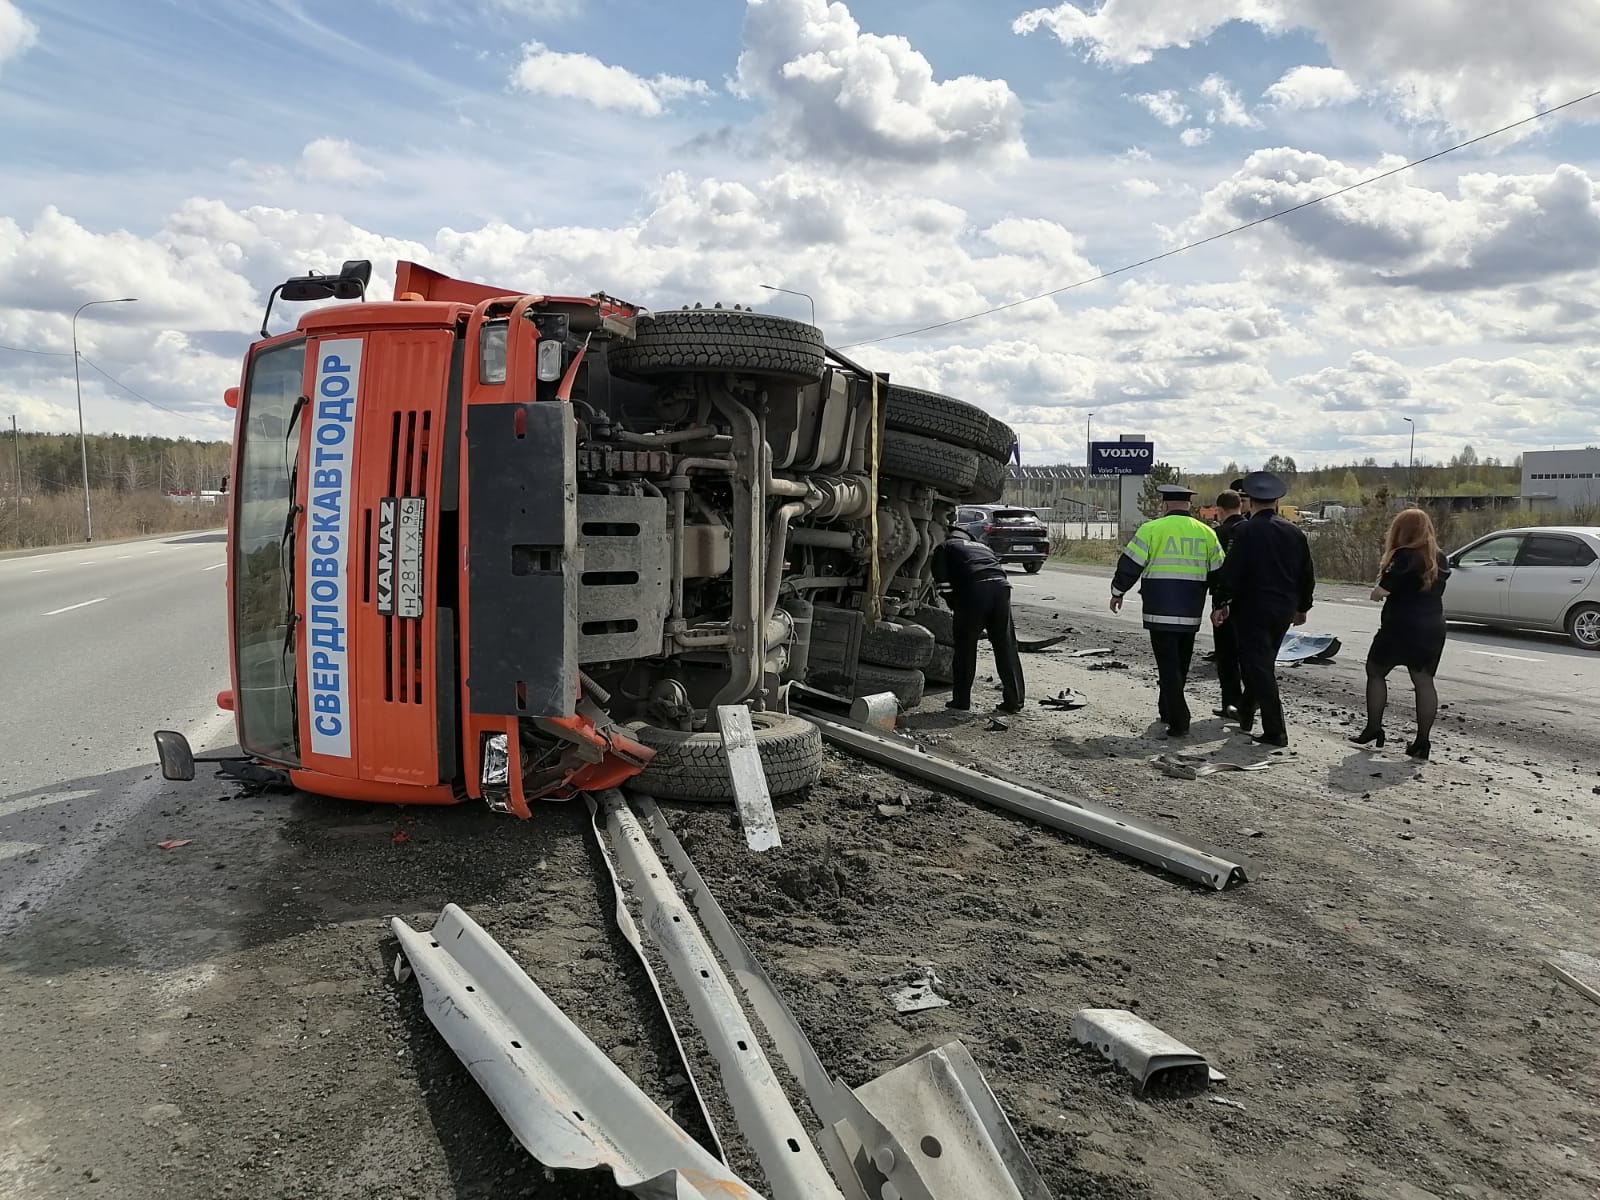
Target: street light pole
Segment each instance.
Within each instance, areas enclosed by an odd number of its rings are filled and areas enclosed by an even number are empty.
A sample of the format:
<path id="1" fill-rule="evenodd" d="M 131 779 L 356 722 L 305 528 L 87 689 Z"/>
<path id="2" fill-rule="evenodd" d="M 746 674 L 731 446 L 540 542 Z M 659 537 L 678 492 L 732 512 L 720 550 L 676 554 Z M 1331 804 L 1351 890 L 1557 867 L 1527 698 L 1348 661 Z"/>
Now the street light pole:
<path id="1" fill-rule="evenodd" d="M 815 301 L 808 293 L 766 284 L 759 284 L 762 289 L 798 296 L 807 299 L 810 305 L 811 317 L 811 325 L 816 326 Z"/>
<path id="2" fill-rule="evenodd" d="M 1411 493 L 1411 503 L 1417 506 L 1418 500 L 1416 493 L 1415 468 L 1415 441 L 1416 423 L 1412 418 L 1408 417 L 1401 418 L 1410 425 L 1410 448 L 1408 456 L 1408 489 Z"/>
<path id="3" fill-rule="evenodd" d="M 136 302 L 136 297 L 88 301 L 80 305 L 73 315 L 71 324 L 72 334 L 75 386 L 78 415 L 86 534 L 85 541 L 92 542 L 92 515 L 88 475 L 86 441 L 81 395 L 81 374 L 79 364 L 79 354 L 76 336 L 76 323 L 78 316 L 85 308 L 99 304 Z"/>

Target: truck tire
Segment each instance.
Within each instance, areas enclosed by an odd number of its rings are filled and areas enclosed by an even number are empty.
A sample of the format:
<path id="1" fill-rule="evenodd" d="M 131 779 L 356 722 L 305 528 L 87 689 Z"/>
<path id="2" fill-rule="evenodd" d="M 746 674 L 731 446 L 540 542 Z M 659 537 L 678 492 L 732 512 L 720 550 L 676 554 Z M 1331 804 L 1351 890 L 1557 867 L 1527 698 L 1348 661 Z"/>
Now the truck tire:
<path id="1" fill-rule="evenodd" d="M 633 781 L 633 786 L 655 797 L 665 799 L 729 801 L 733 799 L 721 737 L 717 732 L 688 733 L 637 723 L 627 726 L 632 737 L 656 752 L 656 756 Z M 772 712 L 751 712 L 751 718 L 756 744 L 771 795 L 782 796 L 810 787 L 820 779 L 823 762 L 823 745 L 818 727 L 798 717 Z"/>
<path id="2" fill-rule="evenodd" d="M 953 645 L 953 614 L 950 610 L 929 605 L 924 605 L 910 612 L 908 620 L 929 630 L 933 633 L 937 644 L 946 646 Z"/>
<path id="3" fill-rule="evenodd" d="M 919 625 L 888 621 L 881 621 L 864 631 L 858 658 L 862 662 L 878 666 L 919 669 L 927 665 L 937 643 L 931 631 Z"/>
<path id="4" fill-rule="evenodd" d="M 966 498 L 972 503 L 979 504 L 993 503 L 1000 499 L 1004 491 L 1007 478 L 1006 463 L 982 454 L 979 459 L 978 466 L 973 485 Z"/>
<path id="5" fill-rule="evenodd" d="M 753 375 L 798 383 L 820 381 L 826 367 L 823 335 L 816 327 L 784 318 L 739 310 L 701 308 L 663 311 L 638 318 L 634 340 L 613 342 L 608 351 L 609 368 L 618 375 L 638 379 L 697 372 L 709 372 Z"/>
<path id="6" fill-rule="evenodd" d="M 1005 462 L 1013 458 L 1013 451 L 1018 441 L 1017 436 L 1011 427 L 995 418 L 991 417 L 989 435 L 987 440 L 977 448 L 992 458 Z"/>
<path id="7" fill-rule="evenodd" d="M 894 694 L 901 707 L 907 710 L 916 708 L 921 702 L 926 682 L 922 671 L 915 669 L 887 667 L 860 662 L 857 669 L 854 696 L 859 697 L 886 692 Z"/>
<path id="8" fill-rule="evenodd" d="M 981 455 L 976 451 L 908 433 L 889 431 L 884 436 L 880 460 L 880 475 L 928 485 L 953 498 L 965 499 L 974 484 Z"/>
<path id="9" fill-rule="evenodd" d="M 946 644 L 940 644 L 935 647 L 934 653 L 929 663 L 924 669 L 924 675 L 927 682 L 938 684 L 953 684 L 953 646 Z"/>
<path id="10" fill-rule="evenodd" d="M 915 434 L 975 449 L 983 449 L 992 442 L 991 418 L 983 409 L 949 396 L 890 383 L 885 393 L 885 422 L 888 429 Z"/>

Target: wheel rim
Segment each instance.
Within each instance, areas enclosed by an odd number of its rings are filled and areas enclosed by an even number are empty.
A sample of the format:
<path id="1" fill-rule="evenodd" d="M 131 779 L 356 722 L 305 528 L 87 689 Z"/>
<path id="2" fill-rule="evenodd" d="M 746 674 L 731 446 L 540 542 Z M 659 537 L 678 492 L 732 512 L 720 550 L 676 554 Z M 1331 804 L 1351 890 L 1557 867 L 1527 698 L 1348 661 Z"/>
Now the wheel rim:
<path id="1" fill-rule="evenodd" d="M 1586 646 L 1592 647 L 1600 645 L 1600 610 L 1590 609 L 1577 614 L 1573 621 L 1573 631 L 1576 638 Z"/>

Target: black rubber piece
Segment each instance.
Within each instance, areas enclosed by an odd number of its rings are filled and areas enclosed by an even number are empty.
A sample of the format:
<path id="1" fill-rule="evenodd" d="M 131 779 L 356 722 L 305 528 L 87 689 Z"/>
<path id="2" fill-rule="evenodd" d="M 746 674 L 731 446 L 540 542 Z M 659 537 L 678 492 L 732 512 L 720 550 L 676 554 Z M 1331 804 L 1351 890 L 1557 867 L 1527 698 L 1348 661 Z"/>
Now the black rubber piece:
<path id="1" fill-rule="evenodd" d="M 638 723 L 628 726 L 631 736 L 657 753 L 631 785 L 653 796 L 666 799 L 731 801 L 733 797 L 721 734 L 714 732 L 688 733 Z M 775 712 L 752 712 L 751 717 L 755 740 L 772 797 L 782 796 L 810 787 L 820 779 L 823 762 L 823 744 L 818 727 L 797 717 Z"/>
<path id="2" fill-rule="evenodd" d="M 947 646 L 953 644 L 953 613 L 947 609 L 924 605 L 910 612 L 908 620 L 929 630 L 933 633 L 938 644 Z"/>
<path id="3" fill-rule="evenodd" d="M 925 678 L 929 683 L 942 684 L 953 684 L 953 646 L 946 644 L 938 644 L 930 661 L 924 669 Z"/>
<path id="4" fill-rule="evenodd" d="M 979 460 L 974 482 L 966 498 L 972 503 L 979 504 L 993 503 L 1001 499 L 1007 479 L 1006 463 L 983 454 Z"/>
<path id="5" fill-rule="evenodd" d="M 925 680 L 922 670 L 890 667 L 858 663 L 854 695 L 858 697 L 887 692 L 894 694 L 902 708 L 908 710 L 915 708 L 920 704 L 923 696 Z"/>
<path id="6" fill-rule="evenodd" d="M 887 431 L 884 437 L 880 459 L 880 474 L 887 477 L 926 484 L 955 499 L 965 499 L 972 488 L 982 456 L 977 451 L 909 433 Z"/>
<path id="7" fill-rule="evenodd" d="M 875 626 L 870 626 L 864 631 L 859 652 L 859 661 L 879 666 L 919 669 L 926 666 L 933 654 L 936 643 L 933 633 L 923 626 L 892 621 L 881 621 Z"/>
<path id="8" fill-rule="evenodd" d="M 618 375 L 639 379 L 696 372 L 727 373 L 758 376 L 800 383 L 820 381 L 826 367 L 823 334 L 814 326 L 772 315 L 735 310 L 703 309 L 667 310 L 639 318 L 634 340 L 612 342 L 608 352 L 609 368 Z"/>

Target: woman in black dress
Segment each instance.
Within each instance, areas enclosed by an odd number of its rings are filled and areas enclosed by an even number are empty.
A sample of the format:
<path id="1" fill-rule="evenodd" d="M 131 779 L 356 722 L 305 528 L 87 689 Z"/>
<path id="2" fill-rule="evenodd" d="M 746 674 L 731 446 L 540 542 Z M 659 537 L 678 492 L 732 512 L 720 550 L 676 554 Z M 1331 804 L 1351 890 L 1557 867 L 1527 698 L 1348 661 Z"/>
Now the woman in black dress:
<path id="1" fill-rule="evenodd" d="M 1442 597 L 1451 568 L 1439 550 L 1433 525 L 1426 511 L 1413 508 L 1400 511 L 1389 526 L 1380 567 L 1380 579 L 1370 598 L 1384 602 L 1380 626 L 1366 660 L 1366 725 L 1351 741 L 1357 744 L 1384 746 L 1383 718 L 1388 699 L 1387 677 L 1397 665 L 1407 668 L 1416 693 L 1417 737 L 1407 748 L 1408 756 L 1426 761 L 1430 753 L 1430 733 L 1439 708 L 1435 676 L 1442 654 L 1446 632 Z"/>

